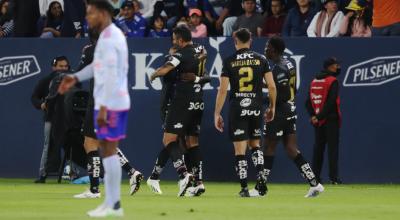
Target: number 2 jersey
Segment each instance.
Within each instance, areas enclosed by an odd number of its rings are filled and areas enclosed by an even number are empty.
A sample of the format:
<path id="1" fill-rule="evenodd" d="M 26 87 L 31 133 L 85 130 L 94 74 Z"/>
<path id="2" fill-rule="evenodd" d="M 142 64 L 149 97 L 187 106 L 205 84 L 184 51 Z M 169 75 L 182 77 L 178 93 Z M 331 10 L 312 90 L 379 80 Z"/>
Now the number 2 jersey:
<path id="1" fill-rule="evenodd" d="M 268 62 L 264 56 L 248 49 L 240 49 L 233 55 L 224 60 L 222 72 L 221 76 L 229 78 L 231 88 L 230 93 L 230 103 L 231 107 L 237 107 L 241 109 L 257 109 L 261 110 L 263 102 L 263 95 L 262 90 L 264 85 L 263 80 L 266 73 L 271 71 L 270 70 Z"/>
<path id="2" fill-rule="evenodd" d="M 229 77 L 231 89 L 230 94 L 229 129 L 229 134 L 232 141 L 239 141 L 259 139 L 261 136 L 262 120 L 262 110 L 263 98 L 262 89 L 264 84 L 263 80 L 266 73 L 270 72 L 268 63 L 265 57 L 248 49 L 241 49 L 224 61 L 222 73 L 222 77 Z"/>

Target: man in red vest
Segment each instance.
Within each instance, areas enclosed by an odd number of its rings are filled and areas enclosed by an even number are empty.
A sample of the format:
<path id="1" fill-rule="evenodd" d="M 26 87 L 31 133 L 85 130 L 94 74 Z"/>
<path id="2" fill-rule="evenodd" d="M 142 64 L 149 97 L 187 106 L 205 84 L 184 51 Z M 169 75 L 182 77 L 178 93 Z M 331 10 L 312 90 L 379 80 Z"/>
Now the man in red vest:
<path id="1" fill-rule="evenodd" d="M 338 94 L 339 84 L 336 77 L 340 74 L 340 65 L 335 57 L 331 57 L 324 61 L 324 70 L 315 77 L 310 86 L 309 95 L 306 102 L 306 108 L 311 117 L 311 122 L 315 129 L 315 142 L 313 152 L 313 158 L 312 167 L 318 180 L 321 180 L 320 175 L 323 163 L 323 158 L 326 144 L 328 147 L 329 171 L 329 177 L 332 184 L 340 184 L 342 183 L 338 176 L 338 160 L 339 130 L 341 122 L 340 103 L 340 99 Z"/>

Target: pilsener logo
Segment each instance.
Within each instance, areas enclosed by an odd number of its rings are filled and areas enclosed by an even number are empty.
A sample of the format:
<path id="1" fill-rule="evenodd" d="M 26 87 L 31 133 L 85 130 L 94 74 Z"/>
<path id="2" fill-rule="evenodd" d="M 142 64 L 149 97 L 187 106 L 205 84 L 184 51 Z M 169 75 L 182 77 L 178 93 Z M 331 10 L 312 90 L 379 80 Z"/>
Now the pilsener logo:
<path id="1" fill-rule="evenodd" d="M 32 76 L 41 72 L 40 67 L 37 61 L 35 56 L 31 55 L 26 56 L 22 56 L 6 57 L 0 58 L 0 85 L 7 85 L 15 82 Z"/>
<path id="2" fill-rule="evenodd" d="M 394 80 L 400 78 L 400 56 L 391 56 L 387 57 L 379 57 L 362 62 L 358 64 L 353 65 L 348 68 L 345 79 L 343 85 L 348 87 L 359 86 L 377 86 Z"/>

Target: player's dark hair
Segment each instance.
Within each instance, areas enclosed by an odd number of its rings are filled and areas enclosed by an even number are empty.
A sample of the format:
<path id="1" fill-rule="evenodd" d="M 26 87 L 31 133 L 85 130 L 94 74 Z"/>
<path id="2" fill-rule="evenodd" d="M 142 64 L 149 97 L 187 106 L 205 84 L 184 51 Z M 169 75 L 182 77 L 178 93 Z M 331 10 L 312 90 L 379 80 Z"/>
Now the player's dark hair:
<path id="1" fill-rule="evenodd" d="M 112 5 L 106 0 L 89 0 L 88 3 L 88 5 L 91 5 L 95 7 L 100 10 L 105 11 L 112 17 L 113 17 L 114 13 L 114 9 Z"/>
<path id="2" fill-rule="evenodd" d="M 51 66 L 55 66 L 59 63 L 58 62 L 62 61 L 66 61 L 68 64 L 69 67 L 69 61 L 67 57 L 65 56 L 58 56 L 53 59 L 51 64 L 53 65 Z"/>
<path id="3" fill-rule="evenodd" d="M 277 54 L 281 55 L 283 54 L 286 47 L 285 44 L 284 40 L 280 37 L 275 36 L 271 38 L 270 38 L 268 42 L 269 42 L 269 43 Z"/>
<path id="4" fill-rule="evenodd" d="M 186 42 L 190 42 L 192 39 L 191 33 L 189 29 L 187 27 L 183 26 L 179 26 L 173 29 L 173 35 L 174 33 L 176 37 L 181 39 Z"/>
<path id="5" fill-rule="evenodd" d="M 234 33 L 234 37 L 235 37 L 242 43 L 246 43 L 250 41 L 251 37 L 251 32 L 246 28 L 242 28 L 240 29 Z"/>

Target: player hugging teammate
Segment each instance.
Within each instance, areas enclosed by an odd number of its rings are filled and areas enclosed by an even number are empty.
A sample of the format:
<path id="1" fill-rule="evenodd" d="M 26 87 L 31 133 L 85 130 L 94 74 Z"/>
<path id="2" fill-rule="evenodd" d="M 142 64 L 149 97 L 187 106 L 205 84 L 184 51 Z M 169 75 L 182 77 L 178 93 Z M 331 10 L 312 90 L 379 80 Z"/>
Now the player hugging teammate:
<path id="1" fill-rule="evenodd" d="M 205 190 L 202 180 L 202 157 L 200 151 L 198 139 L 204 107 L 202 86 L 208 81 L 208 77 L 203 76 L 206 52 L 202 45 L 193 44 L 191 36 L 190 30 L 182 25 L 174 29 L 173 34 L 173 40 L 174 48 L 170 51 L 171 55 L 168 57 L 167 62 L 152 75 L 151 80 L 163 76 L 165 81 L 163 90 L 164 98 L 162 102 L 162 119 L 165 112 L 164 127 L 164 135 L 163 139 L 164 149 L 160 152 L 152 173 L 147 183 L 152 191 L 158 194 L 162 194 L 159 183 L 159 176 L 169 157 L 172 160 L 179 177 L 179 189 L 178 196 L 184 196 L 188 189 L 189 196 L 198 196 L 205 192 Z"/>

